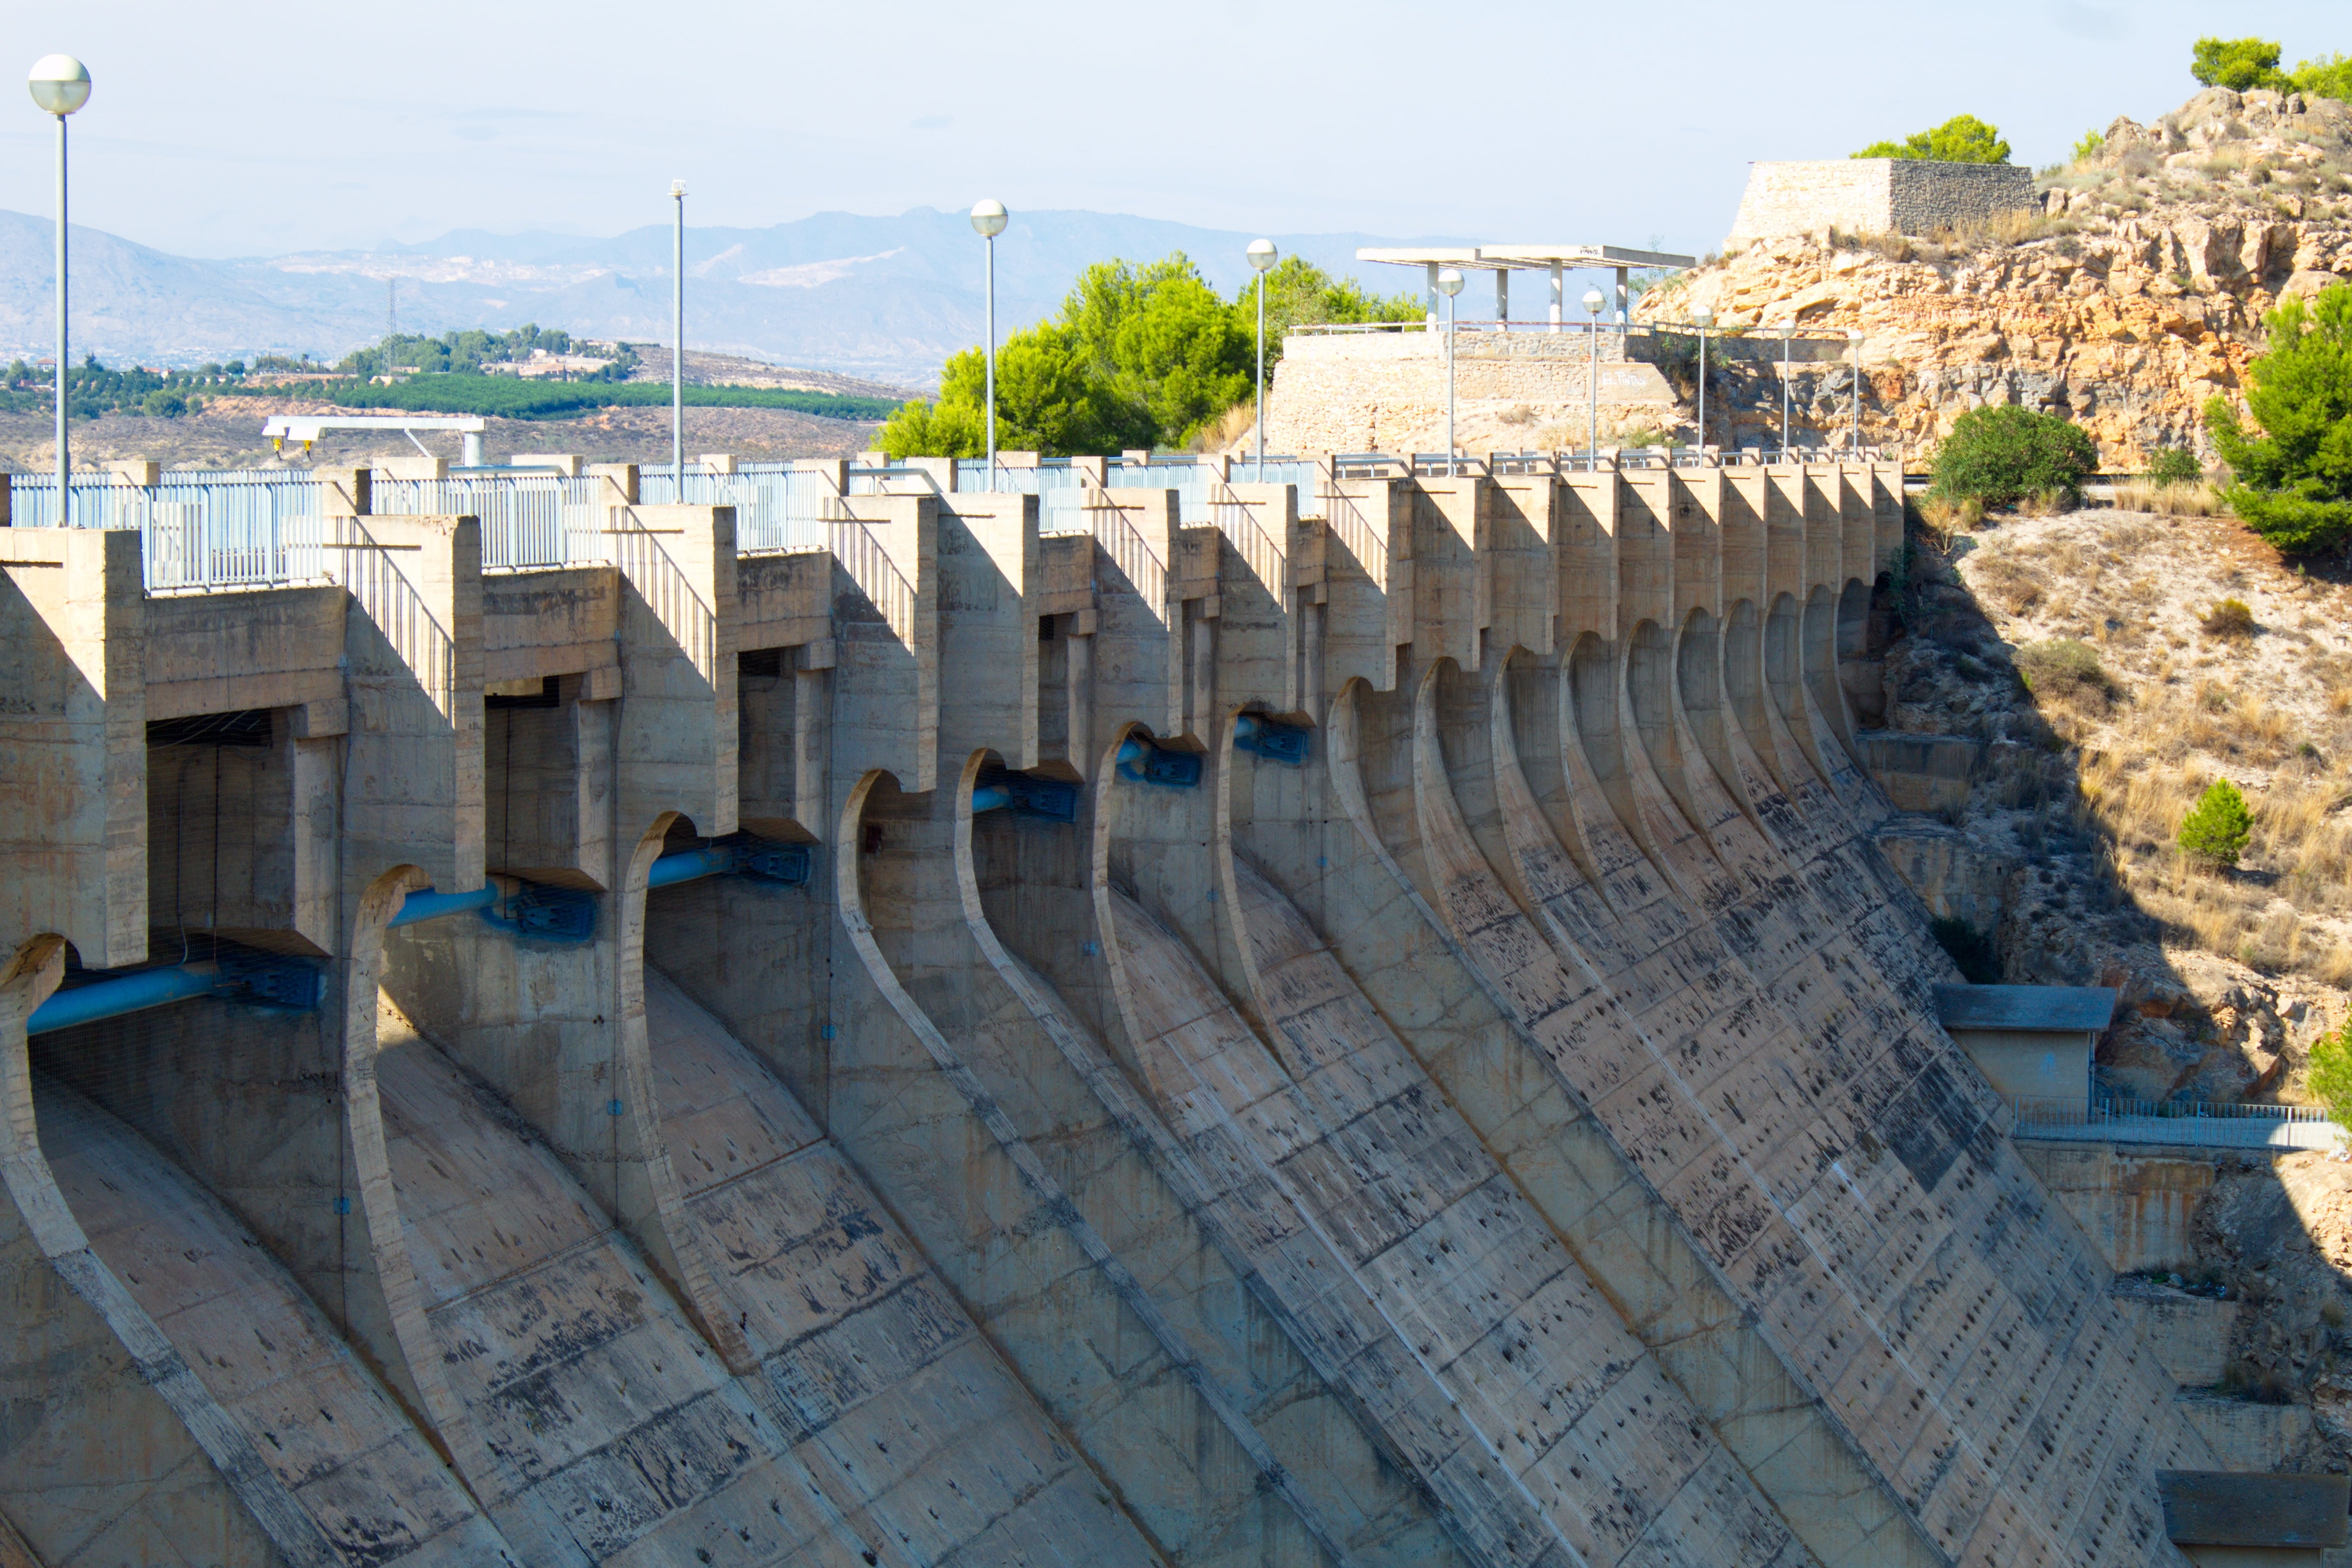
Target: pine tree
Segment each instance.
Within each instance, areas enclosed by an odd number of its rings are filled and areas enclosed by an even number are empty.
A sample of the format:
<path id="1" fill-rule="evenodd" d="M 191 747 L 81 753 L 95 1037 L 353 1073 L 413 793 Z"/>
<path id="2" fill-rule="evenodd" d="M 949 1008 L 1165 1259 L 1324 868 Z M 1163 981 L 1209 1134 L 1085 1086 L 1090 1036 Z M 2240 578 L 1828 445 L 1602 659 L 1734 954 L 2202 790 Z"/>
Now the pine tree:
<path id="1" fill-rule="evenodd" d="M 2252 820 L 2240 791 L 2225 778 L 2210 785 L 2183 819 L 2178 838 L 2184 852 L 2210 870 L 2237 864 L 2250 837 Z"/>

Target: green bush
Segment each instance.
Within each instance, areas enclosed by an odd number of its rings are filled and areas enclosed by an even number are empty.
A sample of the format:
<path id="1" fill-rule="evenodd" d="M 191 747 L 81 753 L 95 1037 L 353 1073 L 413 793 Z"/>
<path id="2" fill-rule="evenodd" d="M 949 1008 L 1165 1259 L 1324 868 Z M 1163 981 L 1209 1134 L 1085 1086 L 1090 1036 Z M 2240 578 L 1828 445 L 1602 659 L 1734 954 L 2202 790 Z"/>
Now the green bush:
<path id="1" fill-rule="evenodd" d="M 1934 490 L 1956 501 L 1972 499 L 1987 507 L 2012 506 L 2040 492 L 2050 492 L 2069 506 L 2079 502 L 2082 482 L 2096 469 L 2097 451 L 2089 436 L 2063 417 L 2012 405 L 1991 405 L 1963 412 L 1937 451 Z"/>
<path id="2" fill-rule="evenodd" d="M 2073 146 L 2070 161 L 2079 163 L 2095 157 L 2104 150 L 2105 140 L 2105 134 L 2097 130 L 2089 130 Z"/>
<path id="3" fill-rule="evenodd" d="M 1859 160 L 1885 158 L 1979 163 L 2006 163 L 2011 156 L 2011 145 L 2000 138 L 1998 128 L 1973 116 L 1962 113 L 1934 128 L 1910 135 L 1902 142 L 1881 141 L 1850 155 Z"/>
<path id="4" fill-rule="evenodd" d="M 146 416 L 157 417 L 181 417 L 189 412 L 188 399 L 182 393 L 169 388 L 157 388 L 146 395 L 142 405 Z"/>
<path id="5" fill-rule="evenodd" d="M 2160 484 L 2193 483 L 2202 479 L 2204 470 L 2196 455 L 2186 448 L 2165 447 L 2154 449 L 2150 454 L 2147 478 Z"/>
<path id="6" fill-rule="evenodd" d="M 2352 1020 L 2347 1020 L 2345 1026 L 2315 1040 L 2308 1050 L 2308 1092 L 2325 1107 L 2331 1120 L 2341 1125 L 2352 1126 Z"/>
<path id="7" fill-rule="evenodd" d="M 2336 282 L 2309 301 L 2289 298 L 2264 317 L 2268 350 L 2248 366 L 2247 405 L 2263 436 L 2248 435 L 2229 400 L 2217 395 L 2208 401 L 2204 415 L 2219 454 L 2233 471 L 2238 482 L 2222 494 L 2237 516 L 2269 542 L 2290 553 L 2320 552 L 2352 544 L 2352 285 Z"/>
<path id="8" fill-rule="evenodd" d="M 2191 73 L 2201 85 L 2243 91 L 2258 88 L 2287 91 L 2293 84 L 2280 68 L 2281 45 L 2275 42 L 2253 37 L 2229 39 L 2208 37 L 2196 40 L 2192 51 Z"/>
<path id="9" fill-rule="evenodd" d="M 2210 870 L 2237 865 L 2251 836 L 2252 817 L 2241 793 L 2224 778 L 2210 785 L 2184 818 L 2178 837 L 2180 848 L 2191 858 Z"/>
<path id="10" fill-rule="evenodd" d="M 2116 684 L 2105 670 L 2095 649 L 2077 639 L 2059 638 L 2028 644 L 2017 649 L 2013 661 L 2019 676 L 2029 693 L 2038 698 L 2055 698 L 2086 694 L 2105 698 L 2116 695 Z"/>

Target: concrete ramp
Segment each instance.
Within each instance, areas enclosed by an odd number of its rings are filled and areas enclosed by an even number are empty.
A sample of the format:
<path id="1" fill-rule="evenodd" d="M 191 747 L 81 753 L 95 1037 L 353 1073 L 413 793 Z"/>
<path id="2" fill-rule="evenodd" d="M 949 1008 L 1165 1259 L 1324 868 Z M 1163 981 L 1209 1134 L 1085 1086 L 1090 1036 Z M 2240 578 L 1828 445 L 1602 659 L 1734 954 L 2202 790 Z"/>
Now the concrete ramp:
<path id="1" fill-rule="evenodd" d="M 1611 885 L 1615 927 L 1588 952 L 1567 917 L 1544 922 L 1542 942 L 1480 852 L 1452 785 L 1441 737 L 1475 742 L 1475 729 L 1432 722 L 1434 685 L 1424 687 L 1417 734 L 1417 838 L 1444 919 L 1517 1011 L 1523 1027 L 1612 1132 L 1782 1357 L 1944 1552 L 1966 1563 L 2171 1562 L 2147 1480 L 2149 1467 L 2199 1464 L 2202 1445 L 2176 1418 L 2154 1361 L 2105 1300 L 2104 1268 L 2048 1204 L 1999 1132 L 1995 1103 L 1965 1060 L 1884 978 L 1880 963 L 1786 876 L 1776 876 L 1746 819 L 1688 774 L 1694 810 L 1722 843 L 1703 837 L 1658 778 L 1630 702 L 1563 702 L 1564 772 L 1589 840 L 1607 841 L 1612 813 L 1576 788 L 1594 757 L 1612 764 L 1663 871 L 1703 906 L 1694 910 L 1670 886 Z M 1608 748 L 1589 729 L 1594 717 L 1624 721 Z M 1576 915 L 1599 923 L 1603 907 L 1584 900 Z"/>
<path id="2" fill-rule="evenodd" d="M 1595 1564 L 1810 1563 L 1813 1561 L 1442 1097 L 1283 896 L 1244 865 L 1236 868 L 1238 909 L 1262 982 L 1257 999 L 1276 1044 L 1269 1051 L 1181 942 L 1129 899 L 1110 895 L 1135 1049 L 1171 1114 L 1256 1166 L 1297 1229 L 1323 1243 L 1347 1278 L 1290 1305 L 1303 1321 L 1351 1312 L 1365 1344 L 1348 1368 L 1364 1401 L 1401 1417 L 1395 1436 L 1428 1467 L 1427 1484 L 1454 1507 L 1491 1561 L 1574 1561 Z M 1301 1275 L 1268 1269 L 1277 1290 Z M 1456 1444 L 1451 1453 L 1432 1451 L 1441 1432 Z"/>
<path id="3" fill-rule="evenodd" d="M 856 1561 L 867 1543 L 887 1562 L 1104 1568 L 1158 1561 L 1084 1464 L 1063 1441 L 838 1150 L 765 1068 L 666 975 L 646 973 L 647 1026 L 663 1130 L 685 1193 L 689 1221 L 702 1230 L 722 1271 L 717 1282 L 793 1427 L 786 1440 L 814 1485 L 793 1499 L 807 1561 Z"/>
<path id="4" fill-rule="evenodd" d="M 387 1009 L 379 1069 L 388 1153 L 432 1333 L 448 1369 L 449 1382 L 496 1468 L 469 1480 L 518 1552 L 532 1563 L 690 1562 L 722 1548 L 734 1559 L 857 1563 L 854 1548 L 814 1550 L 803 1503 L 811 1489 L 773 1411 L 730 1376 L 643 1258 L 549 1151 L 502 1103 L 423 1039 L 395 1034 L 400 1020 Z"/>
<path id="5" fill-rule="evenodd" d="M 57 1185 L 100 1257 L 225 1412 L 246 1431 L 257 1454 L 318 1531 L 335 1561 L 383 1564 L 512 1564 L 518 1561 L 406 1415 L 262 1245 L 212 1196 L 170 1164 L 132 1130 L 61 1082 L 36 1074 L 33 1099 Z M 82 1550 L 57 1563 L 132 1561 L 108 1549 L 102 1531 Z M 92 1430 L 91 1439 L 103 1446 L 124 1440 L 121 1432 Z M 183 1541 L 197 1553 L 186 1561 L 205 1560 L 201 1539 Z"/>

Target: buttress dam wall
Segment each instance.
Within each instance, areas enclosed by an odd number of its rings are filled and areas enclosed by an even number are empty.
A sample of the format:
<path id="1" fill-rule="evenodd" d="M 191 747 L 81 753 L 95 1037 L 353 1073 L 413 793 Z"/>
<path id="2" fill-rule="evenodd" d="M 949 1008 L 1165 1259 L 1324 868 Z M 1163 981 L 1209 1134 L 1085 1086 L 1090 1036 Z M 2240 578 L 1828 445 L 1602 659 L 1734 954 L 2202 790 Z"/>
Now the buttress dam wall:
<path id="1" fill-rule="evenodd" d="M 1958 978 L 1868 831 L 1894 808 L 1856 760 L 1873 677 L 1871 603 L 1902 549 L 1899 468 L 1886 461 L 1674 466 L 1298 465 L 1272 484 L 1216 471 L 1181 492 L 1095 463 L 1042 530 L 1038 495 L 943 491 L 925 469 L 794 468 L 793 510 L 641 502 L 634 471 L 609 470 L 551 511 L 395 510 L 364 473 L 309 476 L 320 504 L 249 584 L 159 592 L 153 527 L 0 530 L 0 820 L 8 961 L 0 1001 L 0 1562 L 275 1563 L 1461 1564 L 1465 1568 L 2175 1564 L 2157 1473 L 2217 1469 L 2090 1244 L 2017 1158 L 2006 1108 L 1937 1023 L 1931 987 Z"/>

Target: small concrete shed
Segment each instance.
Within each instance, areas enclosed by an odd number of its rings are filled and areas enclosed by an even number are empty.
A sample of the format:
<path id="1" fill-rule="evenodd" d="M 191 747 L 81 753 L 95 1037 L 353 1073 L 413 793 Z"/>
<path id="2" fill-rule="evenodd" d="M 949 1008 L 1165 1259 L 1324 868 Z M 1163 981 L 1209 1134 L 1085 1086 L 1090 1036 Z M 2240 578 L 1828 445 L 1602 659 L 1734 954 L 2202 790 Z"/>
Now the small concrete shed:
<path id="1" fill-rule="evenodd" d="M 1935 994 L 1940 1022 L 2000 1093 L 2014 1099 L 2068 1102 L 2089 1110 L 2092 1063 L 2097 1037 L 2110 1024 L 2119 993 L 2111 987 L 1937 985 Z"/>
<path id="2" fill-rule="evenodd" d="M 2319 1568 L 2326 1552 L 2347 1543 L 2347 1508 L 2352 1506 L 2352 1478 L 2325 1474 L 2159 1471 L 2158 1475 L 2168 1537 L 2199 1568 Z"/>

